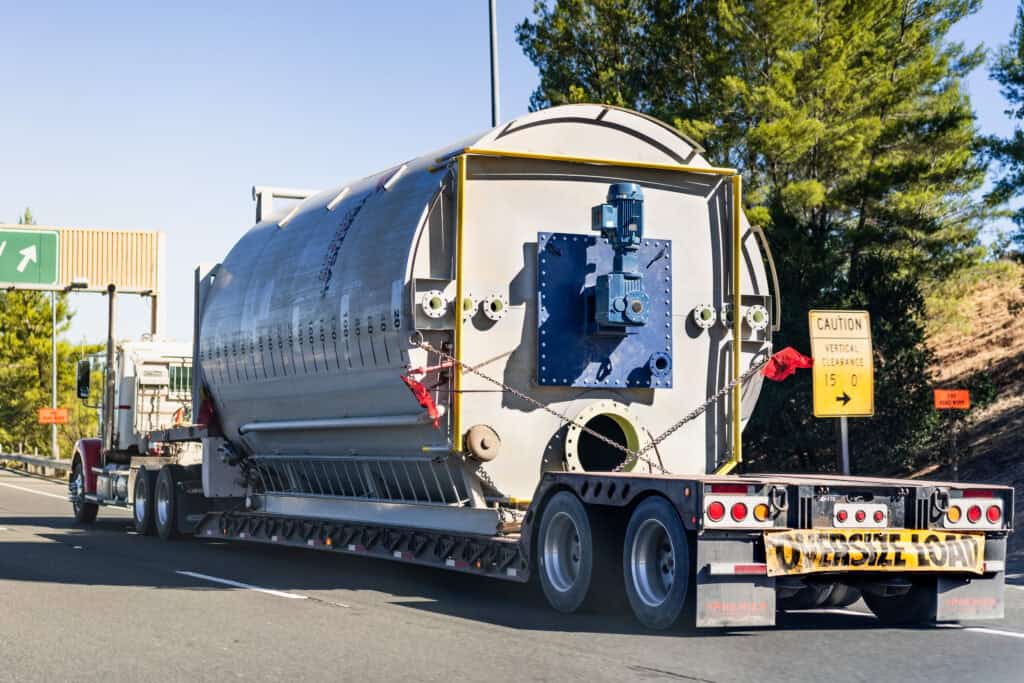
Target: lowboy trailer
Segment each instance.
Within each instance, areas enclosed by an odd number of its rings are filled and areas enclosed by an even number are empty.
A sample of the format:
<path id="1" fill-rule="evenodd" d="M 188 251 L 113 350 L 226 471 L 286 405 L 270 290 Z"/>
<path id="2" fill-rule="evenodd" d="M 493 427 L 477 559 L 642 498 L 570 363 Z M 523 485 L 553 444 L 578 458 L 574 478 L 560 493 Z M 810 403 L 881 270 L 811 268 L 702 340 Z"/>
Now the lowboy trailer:
<path id="1" fill-rule="evenodd" d="M 880 619 L 890 623 L 1001 618 L 1007 537 L 1012 528 L 1012 489 L 1007 487 L 829 475 L 741 474 L 742 430 L 755 406 L 781 312 L 768 241 L 742 216 L 738 173 L 707 164 L 698 145 L 651 117 L 608 106 L 572 105 L 536 112 L 438 152 L 407 161 L 355 183 L 320 192 L 255 188 L 257 222 L 220 264 L 196 270 L 196 316 L 191 375 L 194 424 L 151 430 L 147 441 L 166 449 L 200 448 L 199 460 L 154 462 L 151 455 L 114 453 L 87 439 L 75 449 L 80 471 L 131 478 L 130 496 L 110 498 L 87 478 L 71 484 L 74 505 L 130 505 L 138 532 L 247 541 L 377 557 L 521 582 L 536 578 L 552 607 L 567 613 L 625 594 L 638 621 L 655 630 L 692 618 L 698 626 L 772 626 L 777 611 L 850 604 L 861 596 Z M 285 212 L 272 211 L 276 196 L 300 200 Z"/>

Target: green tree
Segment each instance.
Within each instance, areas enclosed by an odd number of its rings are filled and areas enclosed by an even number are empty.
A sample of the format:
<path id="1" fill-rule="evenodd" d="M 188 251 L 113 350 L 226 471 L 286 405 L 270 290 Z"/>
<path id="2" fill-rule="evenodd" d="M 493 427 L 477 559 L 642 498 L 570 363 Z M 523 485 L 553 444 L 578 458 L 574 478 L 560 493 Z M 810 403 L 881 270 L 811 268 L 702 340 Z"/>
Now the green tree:
<path id="1" fill-rule="evenodd" d="M 1005 111 L 1006 116 L 1018 123 L 1009 138 L 1002 139 L 993 136 L 987 140 L 988 150 L 1003 172 L 986 198 L 994 205 L 1000 205 L 1020 195 L 1024 190 L 1024 131 L 1019 123 L 1024 119 L 1024 1 L 1017 8 L 1016 19 L 1009 44 L 998 50 L 991 71 L 991 77 L 1000 84 L 1003 97 L 1010 103 L 1011 107 Z M 1013 237 L 1014 241 L 1024 252 L 1024 205 L 1013 213 L 1013 218 L 1018 228 Z"/>
<path id="2" fill-rule="evenodd" d="M 50 406 L 51 384 L 51 301 L 48 294 L 35 291 L 18 290 L 0 292 L 0 389 L 0 445 L 7 449 L 50 454 L 49 426 L 38 425 L 38 407 Z M 58 445 L 63 456 L 68 458 L 77 438 L 96 435 L 98 422 L 95 410 L 88 409 L 77 400 L 74 393 L 77 359 L 99 349 L 98 345 L 75 345 L 59 340 L 57 348 L 58 390 L 59 404 L 70 409 L 70 423 L 58 427 Z M 57 331 L 58 336 L 67 332 L 73 315 L 64 293 L 56 297 Z M 35 225 L 31 211 L 27 208 L 17 223 L 24 225 Z"/>
<path id="3" fill-rule="evenodd" d="M 875 419 L 856 422 L 852 428 L 861 471 L 895 471 L 909 466 L 935 444 L 937 425 L 929 405 L 929 354 L 924 345 L 922 280 L 942 277 L 981 256 L 976 233 L 986 215 L 969 196 L 983 184 L 984 166 L 974 153 L 978 141 L 970 103 L 959 82 L 983 60 L 983 53 L 946 40 L 950 26 L 980 6 L 976 0 L 561 0 L 535 3 L 533 16 L 517 26 L 518 40 L 541 74 L 530 104 L 535 108 L 567 102 L 596 101 L 628 106 L 672 122 L 681 132 L 701 140 L 712 163 L 739 167 L 745 178 L 747 216 L 766 229 L 779 262 L 784 318 L 776 344 L 808 349 L 806 310 L 815 307 L 863 307 L 871 310 L 876 338 L 877 412 Z M 758 465 L 823 469 L 833 466 L 832 424 L 811 418 L 809 376 L 767 389 L 747 436 Z"/>

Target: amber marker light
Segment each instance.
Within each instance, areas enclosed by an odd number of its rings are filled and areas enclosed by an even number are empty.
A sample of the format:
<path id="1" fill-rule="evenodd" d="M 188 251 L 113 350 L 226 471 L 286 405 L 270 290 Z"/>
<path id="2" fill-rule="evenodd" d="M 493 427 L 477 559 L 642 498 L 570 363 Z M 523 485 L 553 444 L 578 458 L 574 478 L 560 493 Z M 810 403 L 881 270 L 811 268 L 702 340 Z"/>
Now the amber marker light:
<path id="1" fill-rule="evenodd" d="M 764 503 L 760 503 L 754 506 L 753 514 L 755 519 L 760 522 L 768 521 L 770 514 L 770 509 L 768 505 Z"/>
<path id="2" fill-rule="evenodd" d="M 947 512 L 947 518 L 951 523 L 955 523 L 959 522 L 962 516 L 962 509 L 958 506 L 954 505 L 949 508 Z"/>

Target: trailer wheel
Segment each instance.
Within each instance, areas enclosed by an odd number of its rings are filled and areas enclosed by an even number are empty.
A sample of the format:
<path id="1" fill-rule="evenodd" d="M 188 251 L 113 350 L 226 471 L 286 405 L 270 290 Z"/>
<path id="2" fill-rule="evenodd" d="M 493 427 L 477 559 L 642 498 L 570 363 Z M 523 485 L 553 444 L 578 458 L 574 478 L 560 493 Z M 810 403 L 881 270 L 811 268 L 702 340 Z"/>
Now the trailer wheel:
<path id="1" fill-rule="evenodd" d="M 825 605 L 830 598 L 836 584 L 826 583 L 822 584 L 812 583 L 800 589 L 794 594 L 788 597 L 777 599 L 777 609 L 784 611 L 794 611 L 814 609 Z"/>
<path id="2" fill-rule="evenodd" d="M 85 500 L 85 476 L 81 458 L 75 457 L 69 481 L 69 490 L 75 521 L 79 523 L 91 523 L 96 519 L 99 505 Z"/>
<path id="3" fill-rule="evenodd" d="M 165 465 L 160 470 L 156 478 L 154 499 L 155 525 L 159 537 L 164 540 L 169 540 L 179 535 L 176 523 L 177 511 L 179 503 L 177 492 L 177 484 L 180 479 L 178 471 L 179 467 L 172 465 Z"/>
<path id="4" fill-rule="evenodd" d="M 143 535 L 153 535 L 155 531 L 154 516 L 154 492 L 157 475 L 154 471 L 141 468 L 137 471 L 133 495 L 133 517 L 136 531 Z"/>
<path id="5" fill-rule="evenodd" d="M 891 596 L 883 596 L 864 591 L 862 597 L 869 608 L 882 623 L 888 625 L 909 625 L 929 623 L 935 621 L 935 603 L 936 593 L 934 584 L 926 582 L 913 584 L 909 591 L 901 595 Z"/>
<path id="6" fill-rule="evenodd" d="M 623 551 L 623 563 L 626 594 L 634 614 L 643 625 L 652 629 L 667 629 L 677 622 L 685 606 L 690 580 L 690 560 L 689 543 L 681 519 L 670 502 L 662 497 L 651 497 L 639 504 L 631 516 L 626 530 Z"/>
<path id="7" fill-rule="evenodd" d="M 544 509 L 539 528 L 537 551 L 538 573 L 540 584 L 549 604 L 559 612 L 572 613 L 581 608 L 591 595 L 595 577 L 595 540 L 591 523 L 585 506 L 572 492 L 562 491 L 555 494 L 548 502 Z"/>
<path id="8" fill-rule="evenodd" d="M 831 608 L 840 608 L 847 607 L 851 605 L 861 598 L 861 593 L 859 589 L 848 584 L 842 583 L 835 583 L 832 591 L 821 606 Z"/>

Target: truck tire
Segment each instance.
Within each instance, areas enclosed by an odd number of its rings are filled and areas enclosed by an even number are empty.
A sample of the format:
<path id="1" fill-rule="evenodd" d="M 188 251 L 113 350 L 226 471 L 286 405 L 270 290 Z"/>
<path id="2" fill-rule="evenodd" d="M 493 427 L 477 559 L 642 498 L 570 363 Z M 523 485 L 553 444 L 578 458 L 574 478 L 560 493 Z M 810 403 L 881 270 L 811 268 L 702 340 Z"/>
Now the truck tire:
<path id="1" fill-rule="evenodd" d="M 538 531 L 537 550 L 537 561 L 539 582 L 549 604 L 562 613 L 572 613 L 584 606 L 594 606 L 599 600 L 598 587 L 608 585 L 602 578 L 607 573 L 599 558 L 606 557 L 610 550 L 601 534 L 596 535 L 586 508 L 576 495 L 569 491 L 562 491 L 555 494 L 544 507 Z"/>
<path id="2" fill-rule="evenodd" d="M 895 596 L 881 596 L 864 590 L 862 597 L 869 608 L 882 623 L 888 625 L 909 625 L 922 624 L 934 622 L 935 614 L 936 590 L 934 584 L 924 582 L 914 584 L 907 593 Z"/>
<path id="3" fill-rule="evenodd" d="M 69 481 L 69 488 L 72 492 L 71 499 L 73 510 L 74 518 L 77 523 L 92 523 L 97 518 L 99 504 L 85 500 L 85 476 L 81 458 L 75 457 Z"/>
<path id="4" fill-rule="evenodd" d="M 176 522 L 178 508 L 180 503 L 177 484 L 181 478 L 180 473 L 181 467 L 174 465 L 165 465 L 160 470 L 157 476 L 154 491 L 154 512 L 156 531 L 161 539 L 168 540 L 175 538 L 179 535 Z"/>
<path id="5" fill-rule="evenodd" d="M 840 608 L 847 607 L 858 601 L 861 597 L 861 593 L 859 589 L 848 584 L 842 583 L 835 583 L 832 591 L 821 606 L 827 608 Z"/>
<path id="6" fill-rule="evenodd" d="M 140 468 L 137 472 L 133 494 L 133 518 L 136 532 L 143 535 L 151 535 L 155 534 L 154 509 L 154 497 L 157 475 L 155 471 Z"/>
<path id="7" fill-rule="evenodd" d="M 685 607 L 690 581 L 690 552 L 688 538 L 679 515 L 671 503 L 664 498 L 658 496 L 645 499 L 634 510 L 627 525 L 623 547 L 623 568 L 626 595 L 636 619 L 648 629 L 667 629 L 677 622 Z"/>
<path id="8" fill-rule="evenodd" d="M 826 583 L 822 584 L 812 583 L 802 588 L 791 596 L 777 599 L 777 609 L 784 611 L 795 611 L 815 609 L 824 606 L 828 601 L 837 584 Z"/>

